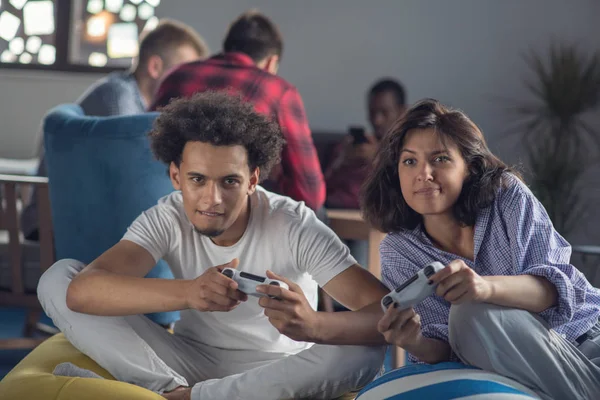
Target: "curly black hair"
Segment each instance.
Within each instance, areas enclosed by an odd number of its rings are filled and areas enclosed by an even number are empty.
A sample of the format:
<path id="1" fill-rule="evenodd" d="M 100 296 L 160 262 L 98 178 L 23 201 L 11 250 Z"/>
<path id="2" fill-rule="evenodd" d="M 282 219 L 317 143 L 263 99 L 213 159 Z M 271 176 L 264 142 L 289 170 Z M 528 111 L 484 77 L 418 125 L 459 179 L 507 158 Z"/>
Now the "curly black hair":
<path id="1" fill-rule="evenodd" d="M 505 185 L 504 173 L 511 173 L 521 180 L 517 170 L 508 166 L 490 151 L 480 129 L 462 112 L 445 106 L 435 99 L 424 99 L 413 106 L 401 117 L 384 137 L 375 158 L 374 165 L 361 190 L 361 207 L 364 218 L 382 232 L 395 232 L 414 228 L 421 223 L 422 217 L 407 204 L 402 194 L 399 182 L 398 165 L 404 141 L 409 131 L 432 128 L 439 133 L 443 142 L 449 140 L 457 146 L 469 170 L 469 175 L 453 208 L 454 217 L 463 225 L 473 226 L 480 210 L 492 204 L 499 189 Z"/>
<path id="2" fill-rule="evenodd" d="M 225 146 L 242 145 L 247 151 L 250 171 L 260 167 L 261 177 L 267 178 L 272 167 L 280 162 L 281 152 L 285 142 L 278 124 L 267 117 L 256 112 L 252 104 L 242 100 L 240 96 L 224 92 L 214 92 L 210 91 L 196 94 L 189 98 L 176 99 L 162 109 L 149 134 L 152 149 L 156 158 L 168 165 L 173 162 L 179 167 L 186 142 L 194 141 L 208 143 L 217 146 Z"/>

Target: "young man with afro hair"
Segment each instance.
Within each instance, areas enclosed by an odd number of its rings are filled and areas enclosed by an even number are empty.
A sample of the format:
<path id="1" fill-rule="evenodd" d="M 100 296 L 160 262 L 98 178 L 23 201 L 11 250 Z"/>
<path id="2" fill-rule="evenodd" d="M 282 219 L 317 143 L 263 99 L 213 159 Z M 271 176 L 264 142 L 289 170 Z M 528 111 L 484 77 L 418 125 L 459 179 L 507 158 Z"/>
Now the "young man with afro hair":
<path id="1" fill-rule="evenodd" d="M 375 328 L 382 315 L 379 301 L 388 291 L 375 277 L 358 265 L 342 242 L 304 203 L 262 189 L 259 182 L 278 161 L 284 141 L 278 125 L 255 111 L 251 104 L 224 93 L 208 92 L 175 101 L 163 109 L 150 136 L 155 155 L 169 166 L 169 175 L 176 190 L 134 220 L 122 240 L 87 266 L 75 260 L 60 260 L 41 277 L 38 292 L 44 309 L 71 342 L 119 380 L 132 383 L 163 394 L 167 399 L 240 399 L 333 398 L 366 385 L 379 373 L 384 357 L 383 338 Z M 262 284 L 259 291 L 272 297 L 250 297 L 238 290 L 237 283 L 220 272 L 226 267 L 283 281 L 290 289 Z M 181 317 L 171 334 L 148 320 L 142 313 L 181 310 Z M 333 313 L 316 312 L 318 286 L 352 311 Z M 164 259 L 172 269 L 175 280 L 143 279 L 158 259 Z M 86 377 L 91 373 L 68 364 L 61 372 Z"/>

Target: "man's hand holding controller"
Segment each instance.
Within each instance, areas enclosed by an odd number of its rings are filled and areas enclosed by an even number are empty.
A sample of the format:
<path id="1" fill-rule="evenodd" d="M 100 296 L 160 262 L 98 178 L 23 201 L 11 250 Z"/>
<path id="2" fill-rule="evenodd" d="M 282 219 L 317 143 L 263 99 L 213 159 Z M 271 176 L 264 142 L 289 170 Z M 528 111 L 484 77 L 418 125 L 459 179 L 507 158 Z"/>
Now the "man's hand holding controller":
<path id="1" fill-rule="evenodd" d="M 234 259 L 228 263 L 210 268 L 201 275 L 190 282 L 186 295 L 186 302 L 189 309 L 195 309 L 201 311 L 230 311 L 237 307 L 240 303 L 246 301 L 248 297 L 246 294 L 238 290 L 238 284 L 233 280 L 222 274 L 221 271 L 226 268 L 237 268 L 240 260 Z"/>

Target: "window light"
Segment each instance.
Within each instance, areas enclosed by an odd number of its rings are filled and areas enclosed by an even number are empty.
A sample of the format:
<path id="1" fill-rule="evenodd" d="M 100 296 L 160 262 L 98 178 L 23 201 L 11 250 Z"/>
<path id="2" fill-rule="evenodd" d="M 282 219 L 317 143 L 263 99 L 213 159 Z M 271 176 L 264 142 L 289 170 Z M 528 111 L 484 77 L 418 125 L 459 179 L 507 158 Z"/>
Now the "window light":
<path id="1" fill-rule="evenodd" d="M 87 11 L 91 14 L 96 14 L 102 11 L 104 6 L 102 0 L 89 0 L 87 4 Z"/>
<path id="2" fill-rule="evenodd" d="M 135 20 L 136 14 L 136 7 L 130 4 L 124 5 L 119 15 L 121 19 L 122 20 L 126 22 L 130 22 Z"/>
<path id="3" fill-rule="evenodd" d="M 7 11 L 5 11 L 0 14 L 0 38 L 5 39 L 3 40 L 9 41 L 14 38 L 19 28 L 20 24 L 20 19 Z"/>
<path id="4" fill-rule="evenodd" d="M 23 7 L 23 15 L 25 31 L 25 35 L 46 35 L 54 33 L 55 28 L 54 17 L 54 3 L 51 1 L 30 1 Z"/>
<path id="5" fill-rule="evenodd" d="M 30 64 L 33 58 L 32 55 L 26 52 L 23 52 L 19 57 L 19 62 L 22 64 Z"/>
<path id="6" fill-rule="evenodd" d="M 138 52 L 138 29 L 136 23 L 117 23 L 110 26 L 108 33 L 107 48 L 109 57 L 112 58 L 135 57 Z"/>
<path id="7" fill-rule="evenodd" d="M 102 53 L 96 52 L 92 52 L 88 58 L 88 62 L 90 66 L 98 67 L 102 67 L 106 65 L 108 60 L 106 55 Z"/>
<path id="8" fill-rule="evenodd" d="M 119 13 L 121 10 L 123 6 L 123 0 L 105 0 L 105 6 L 106 10 L 115 13 Z"/>
<path id="9" fill-rule="evenodd" d="M 14 63 L 17 59 L 16 55 L 11 52 L 11 51 L 7 49 L 8 50 L 3 51 L 0 56 L 0 62 L 5 63 Z"/>
<path id="10" fill-rule="evenodd" d="M 15 54 L 16 55 L 20 55 L 25 49 L 25 44 L 23 38 L 19 37 L 16 37 L 10 41 L 8 46 L 11 52 Z"/>
<path id="11" fill-rule="evenodd" d="M 27 1 L 28 0 L 9 0 L 9 2 L 15 9 L 20 10 L 21 10 Z"/>
<path id="12" fill-rule="evenodd" d="M 54 64 L 56 55 L 56 49 L 55 47 L 51 45 L 46 44 L 41 46 L 38 56 L 38 61 L 39 63 L 49 65 Z"/>
<path id="13" fill-rule="evenodd" d="M 106 35 L 107 21 L 103 16 L 100 15 L 89 18 L 86 25 L 86 29 L 87 35 L 94 38 L 98 38 L 102 37 Z"/>
<path id="14" fill-rule="evenodd" d="M 151 17 L 146 23 L 143 29 L 145 31 L 149 31 L 154 30 L 157 26 L 159 21 L 157 17 Z"/>
<path id="15" fill-rule="evenodd" d="M 145 20 L 149 19 L 150 17 L 154 16 L 154 8 L 148 4 L 143 3 L 145 4 L 141 4 L 138 8 L 138 15 L 140 19 Z"/>
<path id="16" fill-rule="evenodd" d="M 33 37 L 29 37 L 26 43 L 26 50 L 30 53 L 34 54 L 38 53 L 39 50 L 42 44 L 42 40 L 39 37 L 35 36 L 31 36 Z"/>

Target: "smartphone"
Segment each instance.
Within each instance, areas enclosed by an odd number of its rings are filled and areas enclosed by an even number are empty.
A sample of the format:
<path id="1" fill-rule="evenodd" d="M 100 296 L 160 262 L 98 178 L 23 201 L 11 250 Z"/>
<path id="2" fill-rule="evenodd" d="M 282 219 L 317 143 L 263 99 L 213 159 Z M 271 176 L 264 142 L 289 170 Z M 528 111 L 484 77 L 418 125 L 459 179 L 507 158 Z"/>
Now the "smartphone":
<path id="1" fill-rule="evenodd" d="M 353 138 L 353 144 L 356 145 L 366 143 L 368 142 L 365 131 L 365 128 L 360 126 L 352 126 L 350 127 L 349 128 L 349 133 Z"/>

